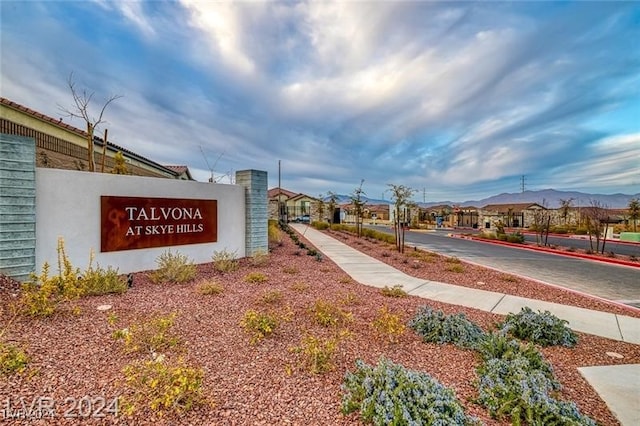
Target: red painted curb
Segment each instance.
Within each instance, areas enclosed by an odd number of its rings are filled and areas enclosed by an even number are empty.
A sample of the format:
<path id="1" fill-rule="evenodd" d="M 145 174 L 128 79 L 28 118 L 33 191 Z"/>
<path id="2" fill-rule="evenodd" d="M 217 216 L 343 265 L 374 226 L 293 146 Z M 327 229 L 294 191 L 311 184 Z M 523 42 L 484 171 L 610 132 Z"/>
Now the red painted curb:
<path id="1" fill-rule="evenodd" d="M 613 258 L 608 258 L 579 253 L 565 252 L 543 247 L 532 246 L 501 241 L 498 240 L 486 239 L 473 236 L 461 236 L 460 238 L 464 238 L 487 243 L 503 245 L 521 249 L 531 250 L 544 252 L 557 255 L 580 258 L 608 263 L 616 264 L 633 267 L 640 268 L 640 262 L 634 262 Z"/>

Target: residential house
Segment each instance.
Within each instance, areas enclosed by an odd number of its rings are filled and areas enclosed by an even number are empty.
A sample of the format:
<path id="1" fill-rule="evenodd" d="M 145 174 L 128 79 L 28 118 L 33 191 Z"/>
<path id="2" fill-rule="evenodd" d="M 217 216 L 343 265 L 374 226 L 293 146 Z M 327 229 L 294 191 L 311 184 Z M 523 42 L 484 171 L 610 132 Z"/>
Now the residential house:
<path id="1" fill-rule="evenodd" d="M 311 221 L 326 220 L 326 217 L 321 219 L 321 210 L 325 210 L 327 205 L 319 199 L 301 193 L 297 193 L 278 187 L 268 190 L 269 210 L 269 219 L 280 219 L 286 221 L 292 221 L 305 215 L 309 215 Z M 326 216 L 327 212 L 323 211 L 322 216 Z"/>
<path id="2" fill-rule="evenodd" d="M 0 98 L 0 133 L 34 138 L 36 145 L 36 167 L 45 167 L 76 170 L 86 170 L 88 166 L 87 132 L 65 123 L 62 118 L 55 119 L 5 98 Z M 190 177 L 190 172 L 178 172 L 113 143 L 93 136 L 95 171 L 110 172 L 116 164 L 114 158 L 117 152 L 121 152 L 125 160 L 128 172 L 133 175 L 176 179 Z"/>
<path id="3" fill-rule="evenodd" d="M 535 213 L 546 208 L 536 203 L 515 203 L 513 204 L 493 204 L 487 205 L 481 208 L 478 214 L 478 220 L 479 226 L 488 229 L 495 227 L 496 223 L 501 222 L 505 227 L 524 228 L 532 225 L 535 221 Z"/>

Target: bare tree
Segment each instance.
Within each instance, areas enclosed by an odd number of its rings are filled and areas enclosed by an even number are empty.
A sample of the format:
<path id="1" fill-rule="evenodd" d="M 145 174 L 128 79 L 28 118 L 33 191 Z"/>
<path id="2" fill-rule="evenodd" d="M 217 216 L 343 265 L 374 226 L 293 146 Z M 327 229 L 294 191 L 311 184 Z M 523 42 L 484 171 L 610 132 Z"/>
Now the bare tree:
<path id="1" fill-rule="evenodd" d="M 640 217 L 640 201 L 636 198 L 630 200 L 628 207 L 629 213 L 629 219 L 632 221 L 633 225 L 633 232 L 637 232 L 637 222 Z"/>
<path id="2" fill-rule="evenodd" d="M 545 246 L 548 245 L 548 238 L 550 227 L 551 215 L 547 207 L 548 203 L 543 198 L 542 205 L 543 208 L 535 210 L 533 216 L 534 225 L 536 230 L 536 244 Z"/>
<path id="3" fill-rule="evenodd" d="M 604 253 L 606 241 L 606 235 L 608 231 L 609 219 L 608 206 L 607 206 L 599 201 L 591 199 L 588 206 L 582 210 L 585 217 L 590 243 L 590 247 L 592 251 Z M 594 244 L 594 237 L 595 239 L 595 247 Z M 599 244 L 602 240 L 602 245 Z"/>
<path id="4" fill-rule="evenodd" d="M 560 208 L 561 216 L 563 219 L 564 224 L 566 225 L 569 212 L 569 211 L 573 205 L 574 198 L 569 198 L 567 199 L 560 199 Z"/>
<path id="5" fill-rule="evenodd" d="M 362 234 L 362 214 L 366 201 L 361 198 L 366 195 L 362 188 L 364 181 L 362 178 L 359 187 L 355 188 L 354 192 L 350 196 L 352 204 L 354 208 L 356 229 L 356 234 L 359 238 Z"/>
<path id="6" fill-rule="evenodd" d="M 328 201 L 327 201 L 330 229 L 333 222 L 333 220 L 336 207 L 337 203 L 338 197 L 336 193 L 328 190 L 327 195 Z"/>
<path id="7" fill-rule="evenodd" d="M 71 73 L 67 82 L 72 94 L 74 106 L 70 109 L 59 106 L 62 112 L 69 117 L 79 118 L 85 121 L 87 134 L 88 160 L 88 168 L 91 172 L 95 171 L 94 146 L 93 140 L 95 130 L 100 124 L 104 122 L 103 116 L 107 106 L 116 100 L 122 97 L 121 95 L 113 95 L 104 103 L 97 116 L 91 115 L 89 108 L 95 92 L 89 92 L 85 89 L 79 91 L 73 78 L 73 73 Z"/>
<path id="8" fill-rule="evenodd" d="M 405 228 L 403 225 L 406 220 L 405 214 L 406 210 L 416 205 L 410 199 L 415 194 L 416 190 L 410 188 L 403 185 L 388 184 L 391 193 L 391 197 L 394 202 L 394 224 L 396 247 L 399 253 L 404 253 L 405 232 Z"/>

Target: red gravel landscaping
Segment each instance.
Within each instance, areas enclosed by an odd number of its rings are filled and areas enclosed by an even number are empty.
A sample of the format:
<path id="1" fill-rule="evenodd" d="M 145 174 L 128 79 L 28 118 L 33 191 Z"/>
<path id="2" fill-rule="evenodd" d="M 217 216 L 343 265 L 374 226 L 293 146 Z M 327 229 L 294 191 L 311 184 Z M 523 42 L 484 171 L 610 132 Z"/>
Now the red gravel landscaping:
<path id="1" fill-rule="evenodd" d="M 0 292 L 0 330 L 7 329 L 3 340 L 23 348 L 31 359 L 26 372 L 0 377 L 0 400 L 17 404 L 21 397 L 27 404 L 41 396 L 56 401 L 56 417 L 31 424 L 224 425 L 348 425 L 361 423 L 357 414 L 343 415 L 340 410 L 344 373 L 353 370 L 356 358 L 373 365 L 383 356 L 408 368 L 426 372 L 446 386 L 452 388 L 468 413 L 479 418 L 487 425 L 508 425 L 509 421 L 491 419 L 486 409 L 472 402 L 477 395 L 475 369 L 481 361 L 475 352 L 448 345 L 426 344 L 408 328 L 395 344 L 378 335 L 371 325 L 383 305 L 407 322 L 422 304 L 451 314 L 461 312 L 486 330 L 503 318 L 497 315 L 411 296 L 403 298 L 384 297 L 380 290 L 355 283 L 329 259 L 318 261 L 297 248 L 285 233 L 281 245 L 274 247 L 267 264 L 259 266 L 244 258 L 238 271 L 223 274 L 214 270 L 212 264 L 198 265 L 197 279 L 187 284 L 153 284 L 145 271 L 135 274 L 134 285 L 126 294 L 89 297 L 77 301 L 81 313 L 74 315 L 68 307 L 48 318 L 34 319 L 18 315 L 7 328 L 11 316 L 8 306 L 16 300 L 6 278 Z M 111 399 L 119 395 L 132 396 L 122 369 L 140 355 L 125 352 L 123 342 L 113 339 L 113 332 L 151 316 L 176 312 L 174 331 L 182 343 L 166 353 L 167 359 L 183 358 L 189 365 L 203 369 L 203 402 L 188 412 L 156 414 L 149 408 L 141 407 L 131 416 L 120 415 L 97 419 L 63 418 L 63 411 L 84 396 Z M 446 259 L 433 255 L 392 252 L 389 245 L 332 232 L 342 241 L 411 275 L 424 278 L 640 317 L 638 311 L 514 277 L 502 273 L 462 263 L 463 272 L 448 272 Z M 640 346 L 579 333 L 579 344 L 573 349 L 554 347 L 541 349 L 563 386 L 560 398 L 575 401 L 582 412 L 603 425 L 619 424 L 598 395 L 579 374 L 577 367 L 640 363 Z M 314 322 L 310 309 L 321 299 L 351 315 L 340 327 L 343 332 L 329 372 L 313 375 L 305 365 L 303 355 L 295 350 L 305 336 L 332 337 L 339 332 Z M 251 345 L 251 337 L 240 324 L 247 310 L 270 312 L 280 320 L 273 334 Z M 225 288 L 220 295 L 201 295 L 197 288 L 204 281 L 213 281 Z M 262 273 L 267 280 L 253 284 L 244 280 L 249 273 Z M 6 424 L 24 424 L 24 420 L 5 420 Z M 98 305 L 112 305 L 108 311 L 99 311 Z M 606 352 L 620 353 L 622 359 L 610 357 Z M 82 265 L 86 259 L 71 259 Z"/>

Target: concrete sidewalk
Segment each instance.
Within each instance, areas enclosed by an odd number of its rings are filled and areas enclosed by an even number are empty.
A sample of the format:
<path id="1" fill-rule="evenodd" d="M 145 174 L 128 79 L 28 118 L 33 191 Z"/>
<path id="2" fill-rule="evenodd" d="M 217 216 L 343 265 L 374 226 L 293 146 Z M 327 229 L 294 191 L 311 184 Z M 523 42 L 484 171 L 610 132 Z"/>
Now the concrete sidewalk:
<path id="1" fill-rule="evenodd" d="M 320 251 L 359 283 L 380 288 L 386 286 L 401 285 L 407 293 L 433 300 L 477 309 L 498 314 L 518 313 L 525 305 L 535 311 L 548 311 L 560 318 L 568 321 L 573 330 L 635 344 L 640 344 L 640 319 L 631 317 L 548 302 L 421 279 L 410 276 L 339 241 L 324 233 L 302 224 L 290 224 L 290 226 L 305 237 Z M 581 368 L 580 372 L 605 401 L 622 425 L 640 425 L 640 365 L 624 365 Z"/>

